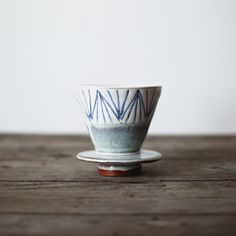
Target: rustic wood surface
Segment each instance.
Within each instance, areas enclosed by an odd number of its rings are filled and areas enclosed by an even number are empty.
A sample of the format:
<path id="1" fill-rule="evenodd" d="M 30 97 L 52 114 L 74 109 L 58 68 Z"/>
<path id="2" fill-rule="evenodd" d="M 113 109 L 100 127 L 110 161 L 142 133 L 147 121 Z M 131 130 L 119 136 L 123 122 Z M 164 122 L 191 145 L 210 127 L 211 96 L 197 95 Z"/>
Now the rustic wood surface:
<path id="1" fill-rule="evenodd" d="M 64 136 L 0 135 L 0 235 L 115 235 L 221 235 L 236 235 L 236 136 L 220 136 L 216 137 L 204 136 L 174 136 L 152 137 L 147 138 L 144 147 L 162 152 L 163 156 L 162 160 L 156 163 L 143 165 L 143 175 L 133 177 L 103 177 L 96 174 L 96 165 L 80 161 L 75 158 L 76 152 L 92 149 L 91 143 L 88 137 Z"/>

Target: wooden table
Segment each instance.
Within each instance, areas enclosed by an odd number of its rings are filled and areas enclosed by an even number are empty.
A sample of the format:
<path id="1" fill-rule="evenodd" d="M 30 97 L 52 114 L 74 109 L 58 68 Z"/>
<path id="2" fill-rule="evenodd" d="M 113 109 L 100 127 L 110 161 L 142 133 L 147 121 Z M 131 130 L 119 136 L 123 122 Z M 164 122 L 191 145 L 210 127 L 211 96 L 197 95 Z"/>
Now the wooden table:
<path id="1" fill-rule="evenodd" d="M 76 152 L 93 148 L 87 137 L 65 136 L 40 136 L 0 135 L 0 235 L 112 235 L 116 236 L 123 235 L 216 235 L 224 236 L 229 235 L 236 235 L 236 137 L 149 137 L 146 141 L 144 147 L 162 152 L 163 156 L 162 160 L 153 164 L 144 165 L 142 176 L 128 177 L 103 177 L 96 174 L 96 165 L 80 161 L 75 158 Z"/>

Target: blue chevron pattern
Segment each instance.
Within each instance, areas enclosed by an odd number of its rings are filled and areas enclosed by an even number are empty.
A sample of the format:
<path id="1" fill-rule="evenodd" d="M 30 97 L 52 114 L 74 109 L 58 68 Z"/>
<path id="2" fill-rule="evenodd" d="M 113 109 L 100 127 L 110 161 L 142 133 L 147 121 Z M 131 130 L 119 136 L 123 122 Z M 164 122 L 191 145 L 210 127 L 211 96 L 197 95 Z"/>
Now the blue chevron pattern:
<path id="1" fill-rule="evenodd" d="M 102 117 L 104 123 L 113 122 L 114 118 L 121 123 L 127 123 L 131 118 L 132 113 L 132 122 L 136 122 L 137 118 L 144 120 L 149 118 L 153 113 L 155 109 L 157 103 L 160 96 L 161 91 L 160 89 L 156 89 L 149 91 L 148 89 L 141 93 L 138 88 L 136 92 L 132 98 L 128 99 L 129 94 L 130 92 L 128 88 L 126 91 L 125 96 L 121 101 L 120 97 L 119 90 L 115 90 L 115 96 L 108 90 L 106 90 L 106 97 L 98 89 L 96 92 L 95 99 L 92 99 L 91 93 L 90 89 L 83 89 L 81 94 L 79 97 L 84 111 L 89 121 L 93 121 L 94 119 L 98 120 L 99 116 L 99 110 L 101 111 Z M 142 97 L 145 96 L 145 99 Z"/>

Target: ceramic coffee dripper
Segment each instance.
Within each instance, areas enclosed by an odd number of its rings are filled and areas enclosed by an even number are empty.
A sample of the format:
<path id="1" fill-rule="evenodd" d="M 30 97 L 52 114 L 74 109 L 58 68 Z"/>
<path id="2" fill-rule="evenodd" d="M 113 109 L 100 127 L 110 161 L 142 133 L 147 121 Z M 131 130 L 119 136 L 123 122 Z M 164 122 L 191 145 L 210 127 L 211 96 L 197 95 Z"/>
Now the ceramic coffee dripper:
<path id="1" fill-rule="evenodd" d="M 76 92 L 88 130 L 96 151 L 97 155 L 109 156 L 114 159 L 113 155 L 120 156 L 128 156 L 139 153 L 147 133 L 157 104 L 161 93 L 161 86 L 133 87 L 127 86 L 76 86 Z"/>

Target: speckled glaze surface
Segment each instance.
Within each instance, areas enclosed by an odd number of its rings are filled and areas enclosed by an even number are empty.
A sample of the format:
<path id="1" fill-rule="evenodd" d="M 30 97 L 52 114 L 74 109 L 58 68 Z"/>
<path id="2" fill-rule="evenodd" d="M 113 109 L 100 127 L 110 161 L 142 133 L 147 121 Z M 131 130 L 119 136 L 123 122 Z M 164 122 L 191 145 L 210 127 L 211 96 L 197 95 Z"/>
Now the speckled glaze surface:
<path id="1" fill-rule="evenodd" d="M 161 93 L 161 86 L 141 87 L 130 87 L 98 86 L 76 86 L 76 93 L 81 106 L 84 117 L 93 143 L 97 152 L 106 153 L 131 153 L 139 151 L 147 134 L 150 123 L 152 118 Z"/>

